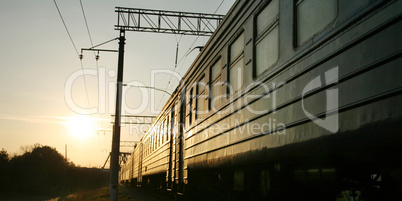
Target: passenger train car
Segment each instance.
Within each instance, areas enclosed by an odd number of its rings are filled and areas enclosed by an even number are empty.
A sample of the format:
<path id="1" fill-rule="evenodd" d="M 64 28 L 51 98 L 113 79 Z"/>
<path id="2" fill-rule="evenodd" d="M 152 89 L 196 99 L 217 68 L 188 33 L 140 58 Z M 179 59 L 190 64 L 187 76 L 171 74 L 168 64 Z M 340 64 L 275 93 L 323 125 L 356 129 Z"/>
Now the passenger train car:
<path id="1" fill-rule="evenodd" d="M 402 171 L 401 166 L 402 146 L 402 44 L 401 40 L 402 30 L 402 0 L 237 0 L 231 9 L 191 66 L 147 133 L 136 147 L 129 160 L 121 169 L 121 181 L 140 187 L 169 191 L 190 200 L 399 200 L 398 192 L 402 192 Z"/>

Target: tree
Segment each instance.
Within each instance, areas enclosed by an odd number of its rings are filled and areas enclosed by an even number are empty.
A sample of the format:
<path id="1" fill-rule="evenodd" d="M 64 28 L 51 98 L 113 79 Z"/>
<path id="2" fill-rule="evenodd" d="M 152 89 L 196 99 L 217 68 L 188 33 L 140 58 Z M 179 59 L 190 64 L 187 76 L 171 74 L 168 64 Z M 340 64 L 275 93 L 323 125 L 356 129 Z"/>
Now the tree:
<path id="1" fill-rule="evenodd" d="M 0 152 L 0 163 L 1 165 L 4 161 L 5 163 L 9 162 L 10 158 L 9 159 L 9 155 L 5 149 L 4 151 L 4 147 Z"/>
<path id="2" fill-rule="evenodd" d="M 8 176 L 9 170 L 9 164 L 10 158 L 8 153 L 3 148 L 0 152 L 0 187 L 0 191 L 2 190 L 6 190 L 6 187 L 9 183 L 9 174 Z"/>
<path id="3" fill-rule="evenodd" d="M 0 164 L 0 168 L 6 168 L 4 171 L 0 171 L 0 191 L 24 193 L 28 195 L 40 194 L 41 195 L 58 195 L 70 194 L 79 189 L 80 190 L 98 186 L 107 183 L 110 174 L 105 173 L 98 169 L 91 169 L 75 167 L 73 163 L 69 163 L 56 149 L 51 147 L 36 144 L 32 146 L 26 146 L 21 149 L 25 152 L 21 155 L 17 155 L 10 158 L 6 151 L 2 150 L 0 153 L 0 163 L 4 162 L 4 166 Z"/>

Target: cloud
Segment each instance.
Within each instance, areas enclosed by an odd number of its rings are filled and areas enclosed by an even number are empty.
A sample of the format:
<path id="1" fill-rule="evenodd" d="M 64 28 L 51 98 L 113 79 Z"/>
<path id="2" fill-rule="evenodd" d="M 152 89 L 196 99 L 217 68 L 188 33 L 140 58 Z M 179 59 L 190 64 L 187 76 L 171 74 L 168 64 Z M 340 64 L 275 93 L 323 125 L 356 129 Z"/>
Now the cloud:
<path id="1" fill-rule="evenodd" d="M 60 121 L 57 120 L 62 118 L 57 117 L 47 116 L 21 116 L 4 114 L 0 114 L 0 120 L 19 121 L 31 123 L 49 123 L 60 124 L 64 124 L 64 122 Z"/>

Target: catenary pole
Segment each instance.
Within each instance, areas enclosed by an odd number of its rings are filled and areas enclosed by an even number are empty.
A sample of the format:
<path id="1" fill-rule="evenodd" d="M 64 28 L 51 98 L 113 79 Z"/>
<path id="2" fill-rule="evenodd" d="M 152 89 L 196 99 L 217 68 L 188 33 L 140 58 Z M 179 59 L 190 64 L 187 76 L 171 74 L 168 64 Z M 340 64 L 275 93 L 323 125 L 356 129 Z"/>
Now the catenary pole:
<path id="1" fill-rule="evenodd" d="M 119 167 L 120 141 L 121 119 L 122 97 L 123 75 L 124 54 L 125 38 L 125 31 L 120 29 L 119 46 L 118 69 L 117 81 L 116 100 L 115 117 L 113 133 L 112 146 L 112 150 L 110 164 L 110 201 L 117 201 L 118 189 L 118 182 Z"/>

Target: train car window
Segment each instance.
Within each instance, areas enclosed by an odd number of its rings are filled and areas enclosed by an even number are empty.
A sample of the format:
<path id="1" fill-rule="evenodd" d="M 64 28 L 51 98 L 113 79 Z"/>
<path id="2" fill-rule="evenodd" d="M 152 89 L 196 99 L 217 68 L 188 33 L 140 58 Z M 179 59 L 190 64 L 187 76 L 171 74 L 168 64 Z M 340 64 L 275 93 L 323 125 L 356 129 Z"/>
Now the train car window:
<path id="1" fill-rule="evenodd" d="M 148 147 L 149 145 L 148 156 L 152 151 L 153 143 L 152 139 L 152 135 L 151 137 L 150 135 L 149 143 Z"/>
<path id="2" fill-rule="evenodd" d="M 167 126 L 166 121 L 168 119 L 166 119 L 162 122 L 162 126 L 163 130 L 162 128 L 163 131 L 161 135 L 161 146 L 165 141 L 165 137 L 167 129 L 166 128 L 166 124 Z"/>
<path id="3" fill-rule="evenodd" d="M 160 132 L 158 134 L 158 147 L 160 147 L 162 143 L 164 130 L 164 120 L 162 120 L 159 126 L 160 128 Z"/>
<path id="4" fill-rule="evenodd" d="M 187 115 L 188 122 L 187 120 L 188 124 L 187 126 L 190 126 L 192 123 L 192 115 L 193 99 L 192 94 L 193 96 L 193 86 L 190 90 L 190 91 L 188 95 L 189 102 L 188 109 L 188 117 Z"/>
<path id="5" fill-rule="evenodd" d="M 179 114 L 176 113 L 172 120 L 174 121 L 173 126 L 173 133 L 170 135 L 172 135 L 171 139 L 174 139 L 178 133 L 179 129 L 179 127 L 181 123 L 179 123 Z M 179 107 L 178 105 L 177 107 Z"/>
<path id="6" fill-rule="evenodd" d="M 172 134 L 173 136 L 173 131 L 172 126 L 173 128 L 172 124 L 174 125 L 172 121 L 174 121 L 174 115 L 173 117 L 172 115 L 168 121 L 168 135 L 165 137 L 167 137 L 167 141 L 170 141 L 171 137 Z"/>
<path id="7" fill-rule="evenodd" d="M 159 125 L 158 125 L 156 129 L 156 131 L 153 135 L 153 151 L 156 150 L 156 149 L 158 145 L 158 137 L 160 129 L 158 128 L 160 128 Z"/>
<path id="8" fill-rule="evenodd" d="M 158 131 L 155 135 L 156 141 L 156 148 L 154 149 L 157 149 L 159 147 L 160 143 L 160 136 L 162 132 L 162 128 L 160 123 L 158 126 Z"/>
<path id="9" fill-rule="evenodd" d="M 155 149 L 155 133 L 153 133 L 151 142 L 152 144 L 151 154 Z"/>
<path id="10" fill-rule="evenodd" d="M 244 64 L 243 58 L 239 59 L 234 65 L 232 65 L 229 71 L 229 81 L 232 93 L 235 92 L 242 87 L 243 82 L 242 80 L 243 76 L 242 75 Z"/>
<path id="11" fill-rule="evenodd" d="M 259 36 L 263 35 L 263 33 L 277 21 L 278 21 L 279 9 L 279 0 L 272 0 L 269 4 L 265 6 L 265 7 L 257 16 L 256 22 L 257 30 L 257 36 Z"/>
<path id="12" fill-rule="evenodd" d="M 157 141 L 156 137 L 156 133 L 154 133 L 152 137 L 153 147 L 152 146 L 152 151 L 153 153 L 156 148 Z"/>
<path id="13" fill-rule="evenodd" d="M 191 115 L 192 121 L 193 122 L 194 122 L 196 118 L 197 110 L 196 112 L 197 106 L 197 90 L 196 86 L 197 87 L 196 85 L 199 83 L 197 82 L 196 81 L 194 88 L 193 92 L 192 90 L 193 93 L 191 95 L 192 99 L 193 99 L 191 107 L 192 111 L 192 117 Z"/>
<path id="14" fill-rule="evenodd" d="M 216 80 L 220 75 L 222 66 L 221 68 L 221 60 L 219 59 L 211 68 L 211 81 L 212 81 Z"/>
<path id="15" fill-rule="evenodd" d="M 148 155 L 149 153 L 150 155 L 153 151 L 154 147 L 154 137 L 152 134 L 150 141 L 150 146 L 149 144 L 150 148 Z"/>
<path id="16" fill-rule="evenodd" d="M 155 151 L 157 149 L 158 145 L 158 133 L 155 133 L 154 136 L 154 144 L 153 151 Z"/>
<path id="17" fill-rule="evenodd" d="M 229 49 L 230 53 L 229 55 L 230 59 L 229 58 L 230 63 L 229 74 L 229 82 L 231 90 L 228 90 L 232 93 L 236 92 L 236 91 L 242 87 L 243 83 L 243 74 L 244 62 L 243 58 L 244 46 L 244 39 L 245 41 L 244 33 L 243 33 L 237 37 L 235 41 L 231 44 Z"/>
<path id="18" fill-rule="evenodd" d="M 256 16 L 256 37 L 257 35 L 255 50 L 256 63 L 255 74 L 257 76 L 268 69 L 278 61 L 279 55 L 279 30 L 278 26 L 279 16 L 279 0 L 273 0 Z"/>
<path id="19" fill-rule="evenodd" d="M 159 147 L 162 145 L 163 141 L 164 127 L 164 123 L 162 120 L 160 127 L 160 131 L 158 136 L 159 140 L 157 141 L 159 141 L 158 146 Z"/>
<path id="20" fill-rule="evenodd" d="M 144 150 L 146 150 L 145 155 L 147 156 L 149 152 L 149 143 L 147 139 L 146 145 L 146 149 Z"/>
<path id="21" fill-rule="evenodd" d="M 161 122 L 159 131 L 158 136 L 158 146 L 156 147 L 160 147 L 162 143 L 163 136 L 164 130 L 163 126 L 163 122 Z"/>
<path id="22" fill-rule="evenodd" d="M 211 86 L 210 93 L 210 109 L 214 109 L 220 105 L 220 99 L 222 84 L 220 80 L 221 80 L 221 68 L 222 70 L 221 63 L 221 59 L 220 59 L 211 67 L 211 71 L 210 84 L 211 82 L 210 88 Z"/>
<path id="23" fill-rule="evenodd" d="M 156 150 L 159 146 L 159 142 L 160 138 L 159 138 L 161 130 L 160 127 L 160 123 L 158 126 L 158 131 L 159 132 L 155 133 L 155 146 L 154 150 Z"/>
<path id="24" fill-rule="evenodd" d="M 148 144 L 148 150 L 147 154 L 148 156 L 151 152 L 151 147 L 152 143 L 151 145 L 151 139 L 149 139 Z"/>
<path id="25" fill-rule="evenodd" d="M 337 0 L 300 0 L 296 2 L 296 45 L 299 46 L 304 43 L 326 27 L 333 21 L 334 21 L 337 15 Z"/>
<path id="26" fill-rule="evenodd" d="M 170 125 L 169 127 L 170 123 L 169 125 L 169 116 L 168 116 L 165 122 L 165 131 L 164 138 L 164 142 L 167 142 L 168 141 L 169 129 Z"/>
<path id="27" fill-rule="evenodd" d="M 205 110 L 208 109 L 205 107 L 206 99 L 206 92 L 207 84 L 205 80 L 205 76 L 204 76 L 198 81 L 197 85 L 196 110 L 196 119 L 198 119 L 200 115 L 205 114 Z"/>
<path id="28" fill-rule="evenodd" d="M 230 49 L 230 63 L 233 63 L 237 58 L 238 57 L 243 53 L 244 47 L 244 39 L 245 41 L 244 33 L 242 33 L 242 34 L 238 36 L 236 40 L 231 44 Z"/>
<path id="29" fill-rule="evenodd" d="M 153 136 L 153 151 L 157 149 L 156 148 L 158 147 L 158 138 L 160 130 L 160 125 L 155 126 L 157 127 L 156 131 Z"/>
<path id="30" fill-rule="evenodd" d="M 279 57 L 279 40 L 278 42 L 279 34 L 279 29 L 277 25 L 275 28 L 271 30 L 268 34 L 259 41 L 256 46 L 256 75 L 259 75 L 277 62 Z"/>
<path id="31" fill-rule="evenodd" d="M 155 149 L 156 145 L 155 132 L 152 136 L 152 148 L 151 152 L 153 152 Z"/>
<path id="32" fill-rule="evenodd" d="M 161 140 L 160 144 L 161 146 L 164 142 L 165 136 L 165 129 L 166 131 L 165 127 L 166 123 L 165 124 L 166 120 L 165 118 L 162 122 L 161 127 L 162 127 L 162 131 L 160 135 L 160 142 Z"/>

